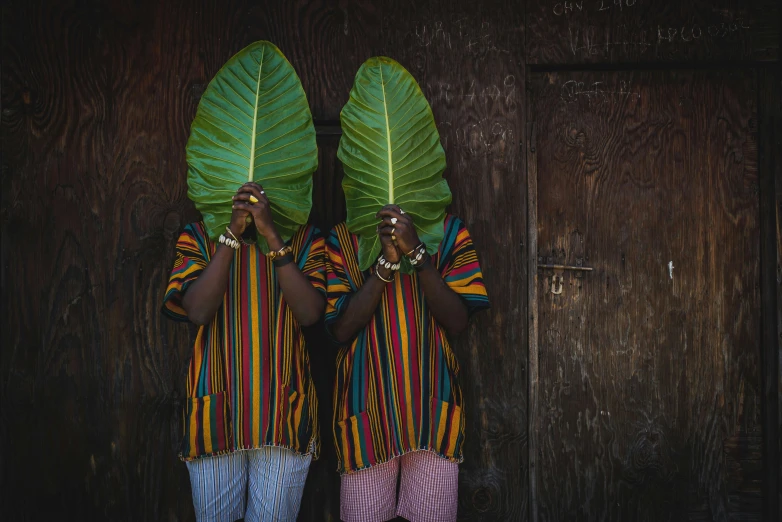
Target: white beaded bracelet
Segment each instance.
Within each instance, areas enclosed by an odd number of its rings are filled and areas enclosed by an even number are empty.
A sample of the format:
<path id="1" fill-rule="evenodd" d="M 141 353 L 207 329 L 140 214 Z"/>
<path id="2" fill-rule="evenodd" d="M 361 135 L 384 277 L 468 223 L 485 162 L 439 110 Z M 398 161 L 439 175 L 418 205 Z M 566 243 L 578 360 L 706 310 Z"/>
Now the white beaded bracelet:
<path id="1" fill-rule="evenodd" d="M 414 267 L 419 266 L 423 261 L 425 254 L 427 253 L 425 245 L 422 243 L 417 247 L 411 253 L 416 255 L 409 257 L 410 264 Z"/>
<path id="2" fill-rule="evenodd" d="M 397 271 L 401 268 L 401 263 L 392 263 L 386 260 L 383 255 L 381 255 L 378 260 L 378 264 L 379 268 L 380 266 L 384 267 L 393 271 Z"/>
<path id="3" fill-rule="evenodd" d="M 241 246 L 239 242 L 233 239 L 229 238 L 228 238 L 224 235 L 221 234 L 219 237 L 219 242 L 236 250 L 238 250 Z"/>

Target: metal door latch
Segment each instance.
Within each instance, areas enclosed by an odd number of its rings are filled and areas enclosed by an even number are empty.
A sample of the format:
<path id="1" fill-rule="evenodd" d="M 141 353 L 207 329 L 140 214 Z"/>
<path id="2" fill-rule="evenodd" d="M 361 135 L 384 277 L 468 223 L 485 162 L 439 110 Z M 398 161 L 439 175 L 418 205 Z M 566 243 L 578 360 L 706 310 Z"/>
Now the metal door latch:
<path id="1" fill-rule="evenodd" d="M 561 295 L 563 291 L 563 287 L 564 279 L 562 275 L 556 275 L 556 274 L 552 276 L 551 293 L 555 295 Z"/>
<path id="2" fill-rule="evenodd" d="M 563 292 L 564 282 L 564 278 L 562 274 L 565 270 L 576 271 L 576 277 L 578 277 L 585 272 L 590 272 L 594 269 L 590 267 L 550 264 L 538 264 L 538 269 L 550 269 L 555 272 L 551 280 L 551 293 L 555 295 L 561 295 Z"/>
<path id="3" fill-rule="evenodd" d="M 538 264 L 539 269 L 567 270 L 576 271 L 593 271 L 593 267 L 573 266 L 567 265 L 545 264 Z"/>

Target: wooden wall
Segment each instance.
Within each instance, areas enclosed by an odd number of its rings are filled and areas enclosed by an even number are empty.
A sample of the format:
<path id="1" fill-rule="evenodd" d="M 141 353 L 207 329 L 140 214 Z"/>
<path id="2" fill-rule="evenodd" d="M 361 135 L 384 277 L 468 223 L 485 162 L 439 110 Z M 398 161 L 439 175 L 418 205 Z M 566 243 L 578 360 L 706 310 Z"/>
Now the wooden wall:
<path id="1" fill-rule="evenodd" d="M 761 203 L 767 212 L 766 227 L 763 233 L 764 259 L 767 268 L 763 272 L 763 280 L 762 284 L 767 296 L 766 319 L 765 324 L 769 325 L 764 332 L 767 347 L 764 372 L 766 376 L 766 397 L 777 399 L 776 412 L 772 401 L 767 401 L 765 422 L 768 429 L 775 429 L 776 443 L 776 460 L 771 459 L 769 477 L 773 476 L 773 465 L 777 468 L 776 482 L 768 485 L 767 490 L 772 496 L 776 492 L 775 506 L 773 501 L 769 499 L 769 513 L 776 509 L 777 520 L 782 520 L 782 66 L 778 61 L 776 66 L 764 73 L 763 79 L 765 90 L 766 102 L 769 106 L 766 115 L 767 137 L 764 141 L 766 153 L 763 161 L 767 163 L 765 182 L 761 190 L 762 198 Z M 782 28 L 777 33 L 780 49 L 782 49 Z M 769 443 L 774 444 L 773 437 L 769 437 Z M 777 313 L 776 319 L 772 316 L 775 309 Z M 776 245 L 776 257 L 773 253 Z"/>
<path id="2" fill-rule="evenodd" d="M 562 273 L 563 290 L 550 290 L 557 271 L 538 269 L 537 344 L 536 386 L 529 392 L 537 398 L 537 414 L 530 417 L 531 444 L 537 449 L 536 504 L 539 520 L 632 520 L 640 522 L 667 520 L 727 520 L 739 514 L 746 522 L 763 520 L 761 324 L 757 127 L 756 76 L 752 70 L 632 71 L 549 72 L 529 77 L 529 113 L 535 113 L 537 145 L 530 162 L 529 176 L 540 180 L 536 200 L 538 256 L 558 264 L 589 266 L 591 273 Z M 574 85 L 604 85 L 603 94 L 563 96 Z"/>
<path id="3" fill-rule="evenodd" d="M 545 1 L 528 2 L 525 23 L 528 99 L 536 100 L 535 72 L 577 79 L 561 92 L 560 105 L 611 108 L 612 113 L 596 119 L 574 109 L 568 120 L 551 123 L 552 112 L 527 110 L 527 120 L 544 119 L 531 137 L 530 152 L 535 151 L 536 134 L 541 158 L 530 161 L 530 206 L 554 185 L 547 207 L 528 211 L 540 221 L 529 226 L 530 266 L 529 418 L 532 515 L 540 520 L 728 520 L 776 520 L 780 518 L 779 412 L 780 344 L 777 322 L 780 277 L 775 224 L 774 178 L 780 179 L 779 99 L 780 3 L 773 0 L 696 0 L 672 1 L 613 0 Z M 650 131 L 644 139 L 601 135 L 601 127 L 618 122 L 624 110 L 633 121 L 628 134 L 657 124 L 669 131 L 677 127 L 680 115 L 694 108 L 686 92 L 696 87 L 696 81 L 666 82 L 634 107 L 629 98 L 644 89 L 642 81 L 630 90 L 622 79 L 641 77 L 649 71 L 670 71 L 684 75 L 693 68 L 755 78 L 734 93 L 749 110 L 745 111 L 746 130 L 731 129 L 727 134 L 713 128 L 685 132 L 688 144 L 709 137 L 709 147 L 723 139 L 745 142 L 748 151 L 734 156 L 750 172 L 759 171 L 755 182 L 727 199 L 734 205 L 742 198 L 754 205 L 747 213 L 748 223 L 759 218 L 753 230 L 727 232 L 721 237 L 720 262 L 734 255 L 749 255 L 750 263 L 738 263 L 734 283 L 752 271 L 757 275 L 744 280 L 735 305 L 755 309 L 740 325 L 754 324 L 745 340 L 734 333 L 719 340 L 739 348 L 714 371 L 706 371 L 717 383 L 725 371 L 747 381 L 746 391 L 719 385 L 730 406 L 752 396 L 753 406 L 740 409 L 746 426 L 709 435 L 704 445 L 694 432 L 680 445 L 670 440 L 658 443 L 656 433 L 642 444 L 653 443 L 644 452 L 643 465 L 658 471 L 661 456 L 690 454 L 675 468 L 689 474 L 686 493 L 671 483 L 631 487 L 628 494 L 620 492 L 635 478 L 600 480 L 619 469 L 604 462 L 622 458 L 622 432 L 632 424 L 625 416 L 647 398 L 660 405 L 679 393 L 671 386 L 657 397 L 640 389 L 620 406 L 623 419 L 614 429 L 602 405 L 632 389 L 632 383 L 606 395 L 590 393 L 595 381 L 616 385 L 621 379 L 609 356 L 622 342 L 584 342 L 586 352 L 544 353 L 547 348 L 564 351 L 568 344 L 558 339 L 544 344 L 544 335 L 564 335 L 582 326 L 598 336 L 610 335 L 611 327 L 621 325 L 621 314 L 631 307 L 629 295 L 610 322 L 599 324 L 600 314 L 606 312 L 613 298 L 606 277 L 605 298 L 591 315 L 540 293 L 534 271 L 541 255 L 553 259 L 549 244 L 535 244 L 547 221 L 565 223 L 584 198 L 594 208 L 576 224 L 599 242 L 600 228 L 592 225 L 617 204 L 625 212 L 612 223 L 628 229 L 653 217 L 659 208 L 669 208 L 669 224 L 694 206 L 684 187 L 704 172 L 720 172 L 720 180 L 709 184 L 708 192 L 730 177 L 725 167 L 705 167 L 707 160 L 686 170 L 692 178 L 670 190 L 668 202 L 656 204 L 645 198 L 632 199 L 632 181 L 614 199 L 598 203 L 616 177 L 641 175 L 646 161 L 663 162 L 663 157 L 681 152 L 676 145 L 664 145 L 664 132 Z M 655 234 L 666 234 L 672 243 L 705 224 L 711 228 L 687 244 L 689 256 L 718 243 L 707 236 L 722 228 L 715 213 L 702 213 L 666 233 L 664 227 L 653 229 Z M 653 321 L 662 334 L 650 333 L 636 348 L 649 349 L 657 339 L 679 335 L 710 314 L 705 306 L 675 327 L 666 327 L 659 314 Z M 603 401 L 587 436 L 579 432 L 572 411 L 591 400 Z M 552 308 L 569 311 L 568 319 L 548 331 L 539 326 Z M 626 239 L 619 234 L 592 246 L 593 264 L 600 266 L 599 249 L 617 247 Z M 660 108 L 643 117 L 655 95 L 670 87 L 670 110 Z M 628 334 L 639 335 L 643 328 L 643 315 L 632 312 Z M 703 118 L 718 118 L 721 125 L 732 125 L 718 103 Z M 691 407 L 684 420 L 699 418 L 698 409 L 714 414 L 723 406 Z M 648 181 L 648 189 L 676 170 L 662 167 Z M 532 170 L 545 162 L 557 170 L 536 180 Z M 694 342 L 698 350 L 717 348 L 719 341 L 705 339 Z M 718 442 L 724 449 L 708 450 L 709 458 L 693 458 L 696 452 Z M 661 287 L 653 286 L 640 291 L 650 303 Z M 709 387 L 684 379 L 697 395 Z M 565 428 L 562 432 L 538 429 L 550 422 Z M 596 267 L 595 276 L 603 277 L 619 265 L 615 262 L 606 271 Z M 660 373 L 667 379 L 684 368 L 673 367 Z M 599 290 L 593 285 L 582 299 L 595 299 Z M 546 370 L 544 364 L 558 358 L 565 364 Z M 607 366 L 591 369 L 583 362 L 605 361 Z M 579 178 L 572 162 L 580 165 L 589 182 Z M 647 201 L 647 211 L 632 211 L 632 206 Z M 693 489 L 696 475 L 712 475 Z M 568 390 L 573 380 L 581 385 L 581 394 Z M 642 246 L 650 249 L 659 238 L 651 236 Z M 709 422 L 699 421 L 691 426 L 701 432 Z M 640 378 L 644 371 L 625 372 L 625 377 Z M 610 432 L 605 452 L 600 450 L 605 432 Z M 710 305 L 725 306 L 729 300 L 716 298 Z M 660 502 L 642 498 L 664 492 Z M 554 140 L 566 141 L 563 148 L 552 150 Z M 627 168 L 611 168 L 611 162 L 626 162 Z M 754 97 L 757 101 L 757 123 L 752 116 Z M 688 300 L 700 292 L 694 288 L 686 292 Z M 717 334 L 721 328 L 715 322 L 708 333 Z M 568 474 L 569 459 L 579 472 Z M 719 471 L 713 465 L 721 460 L 727 464 Z M 569 379 L 571 366 L 582 370 Z M 657 316 L 665 307 L 650 306 Z M 695 154 L 684 154 L 681 161 L 690 161 Z M 702 363 L 710 358 L 703 353 L 697 359 Z M 719 420 L 720 431 L 731 424 Z M 692 368 L 680 355 L 678 363 Z M 660 146 L 659 153 L 643 149 Z M 575 257 L 571 243 L 568 261 Z M 649 269 L 634 276 L 654 274 Z M 708 98 L 700 93 L 696 104 Z M 603 146 L 612 152 L 603 158 Z M 714 274 L 702 283 L 712 284 Z M 559 84 L 545 85 L 555 91 Z"/>
<path id="4" fill-rule="evenodd" d="M 528 520 L 531 495 L 528 449 L 528 238 L 525 94 L 528 68 L 612 66 L 625 63 L 664 64 L 772 61 L 778 59 L 778 13 L 773 0 L 733 1 L 584 0 L 580 2 L 505 0 L 267 0 L 134 1 L 100 0 L 7 0 L 2 6 L 2 191 L 0 406 L 0 514 L 5 520 L 44 520 L 67 516 L 82 520 L 193 520 L 187 468 L 176 459 L 186 368 L 194 331 L 166 320 L 158 313 L 178 231 L 198 216 L 186 195 L 184 148 L 197 104 L 208 82 L 227 59 L 250 42 L 265 38 L 280 46 L 301 77 L 319 131 L 320 167 L 316 175 L 312 221 L 326 229 L 345 217 L 335 127 L 360 63 L 383 53 L 400 61 L 417 78 L 433 109 L 447 157 L 454 212 L 468 223 L 480 255 L 493 308 L 475 319 L 456 347 L 462 368 L 468 426 L 465 461 L 460 472 L 460 520 Z M 324 457 L 312 467 L 299 519 L 317 521 L 338 519 L 338 479 L 330 441 L 332 357 L 315 329 L 310 334 L 324 422 Z M 773 206 L 782 214 L 782 191 Z"/>
<path id="5" fill-rule="evenodd" d="M 178 230 L 198 216 L 186 196 L 184 148 L 199 97 L 220 66 L 239 49 L 258 39 L 270 39 L 282 49 L 301 77 L 316 122 L 324 129 L 337 122 L 360 64 L 381 52 L 401 61 L 419 81 L 433 107 L 447 155 L 455 211 L 470 225 L 485 267 L 494 310 L 478 318 L 459 344 L 469 424 L 461 483 L 461 517 L 466 520 L 507 520 L 523 518 L 527 505 L 525 461 L 526 426 L 524 272 L 520 256 L 525 222 L 520 144 L 523 88 L 521 2 L 313 1 L 20 1 L 3 4 L 2 91 L 3 164 L 2 191 L 2 357 L 0 361 L 3 513 L 15 520 L 36 520 L 66 513 L 81 520 L 192 520 L 187 468 L 176 459 L 186 367 L 193 332 L 160 316 L 159 310 Z M 314 221 L 326 229 L 345 217 L 336 137 L 320 136 L 320 166 L 316 175 Z M 300 517 L 305 520 L 336 519 L 338 510 L 336 463 L 330 451 L 312 470 Z M 331 448 L 330 382 L 333 354 L 326 352 L 315 331 L 312 336 L 325 422 L 324 448 Z"/>
<path id="6" fill-rule="evenodd" d="M 768 488 L 772 495 L 775 488 L 777 495 L 776 505 L 778 520 L 782 520 L 782 466 L 779 459 L 782 454 L 782 390 L 782 72 L 779 67 L 765 78 L 769 86 L 769 137 L 767 142 L 769 175 L 764 187 L 764 205 L 769 215 L 777 217 L 775 221 L 768 224 L 769 230 L 764 231 L 768 253 L 764 255 L 768 269 L 764 271 L 763 287 L 767 293 L 767 300 L 772 302 L 768 314 L 768 324 L 775 322 L 776 329 L 770 326 L 765 333 L 769 347 L 765 372 L 767 385 L 766 396 L 777 399 L 776 409 L 777 479 L 776 483 Z M 766 425 L 773 429 L 774 415 L 768 413 L 768 409 L 773 409 L 773 404 L 770 400 L 766 406 L 767 414 Z M 776 238 L 776 257 L 773 251 L 773 238 Z M 777 312 L 777 317 L 773 318 L 773 307 Z M 776 354 L 773 348 L 776 343 Z"/>

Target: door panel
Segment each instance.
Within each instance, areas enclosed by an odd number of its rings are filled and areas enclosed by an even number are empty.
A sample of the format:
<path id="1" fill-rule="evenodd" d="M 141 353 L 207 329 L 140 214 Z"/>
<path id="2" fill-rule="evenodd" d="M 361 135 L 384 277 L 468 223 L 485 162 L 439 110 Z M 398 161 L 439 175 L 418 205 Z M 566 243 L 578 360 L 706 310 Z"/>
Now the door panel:
<path id="1" fill-rule="evenodd" d="M 530 428 L 533 457 L 533 513 L 542 521 L 581 520 L 635 520 L 640 521 L 727 520 L 740 511 L 744 520 L 760 520 L 761 501 L 759 335 L 760 331 L 759 260 L 755 79 L 753 72 L 649 72 L 548 73 L 534 76 L 530 82 L 529 115 L 535 121 L 529 159 L 530 171 L 537 184 L 537 244 L 538 264 L 589 267 L 592 271 L 538 268 L 536 283 L 538 318 L 531 349 L 537 345 L 537 364 L 531 364 L 532 419 Z"/>

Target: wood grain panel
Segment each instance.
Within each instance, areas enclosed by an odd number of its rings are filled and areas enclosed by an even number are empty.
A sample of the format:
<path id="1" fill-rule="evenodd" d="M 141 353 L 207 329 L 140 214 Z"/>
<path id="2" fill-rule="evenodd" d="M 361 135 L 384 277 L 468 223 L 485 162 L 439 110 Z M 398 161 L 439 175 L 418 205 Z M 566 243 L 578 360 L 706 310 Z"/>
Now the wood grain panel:
<path id="1" fill-rule="evenodd" d="M 455 345 L 460 363 L 467 425 L 464 462 L 460 468 L 460 520 L 527 520 L 528 506 L 526 426 L 525 269 L 522 256 L 526 221 L 522 151 L 524 71 L 520 61 L 523 42 L 522 2 L 493 0 L 488 2 L 400 1 L 387 6 L 382 12 L 382 53 L 395 58 L 414 75 L 431 105 L 445 150 L 448 164 L 445 175 L 453 193 L 452 212 L 464 220 L 472 234 L 481 262 L 493 309 L 474 318 L 467 333 Z"/>
<path id="2" fill-rule="evenodd" d="M 552 292 L 553 271 L 538 272 L 537 382 L 532 375 L 536 406 L 531 428 L 534 432 L 536 511 L 541 521 L 572 520 L 761 520 L 763 479 L 760 368 L 759 214 L 758 203 L 756 82 L 752 72 L 543 73 L 531 81 L 531 110 L 536 122 L 536 154 L 530 159 L 537 171 L 537 239 L 538 263 L 592 266 L 593 273 L 565 272 L 561 296 Z M 600 94 L 586 93 L 598 83 L 604 86 Z"/>
<path id="3" fill-rule="evenodd" d="M 522 519 L 526 515 L 524 334 L 523 267 L 515 252 L 523 239 L 524 219 L 519 97 L 523 91 L 521 3 L 505 2 L 418 5 L 412 1 L 378 2 L 346 0 L 152 2 L 12 0 L 3 4 L 2 147 L 2 257 L 3 349 L 0 358 L 0 443 L 4 448 L 0 475 L 4 489 L 0 512 L 14 520 L 36 520 L 65 512 L 84 520 L 193 520 L 187 470 L 175 457 L 181 432 L 181 405 L 193 331 L 163 319 L 158 311 L 179 229 L 199 217 L 186 196 L 184 148 L 197 104 L 208 82 L 227 59 L 253 40 L 270 39 L 282 49 L 300 75 L 316 121 L 336 122 L 361 62 L 381 52 L 401 60 L 420 80 L 437 116 L 448 158 L 456 211 L 470 226 L 483 261 L 494 306 L 459 343 L 470 422 L 462 480 L 462 518 L 468 520 Z M 337 520 L 338 482 L 331 438 L 330 392 L 334 357 L 318 329 L 308 332 L 322 409 L 323 459 L 313 465 L 302 505 L 301 520 Z M 325 231 L 345 216 L 335 138 L 319 139 L 321 167 L 315 177 L 313 221 Z"/>
<path id="4" fill-rule="evenodd" d="M 199 60 L 192 57 L 184 27 L 194 19 L 150 1 L 143 5 L 59 2 L 12 2 L 4 10 L 2 118 L 4 168 L 3 231 L 3 348 L 2 358 L 4 447 L 15 449 L 3 459 L 4 517 L 35 520 L 65 512 L 85 520 L 116 520 L 192 516 L 187 473 L 175 457 L 179 440 L 184 371 L 191 341 L 188 330 L 166 323 L 157 311 L 171 260 L 171 247 L 181 225 L 197 216 L 185 195 L 183 146 L 196 105 L 187 80 L 197 74 Z M 165 53 L 179 45 L 183 53 Z"/>
<path id="5" fill-rule="evenodd" d="M 778 436 L 782 433 L 782 161 L 777 154 L 776 167 L 776 227 L 777 259 L 777 318 L 777 344 L 778 355 L 777 382 L 778 415 L 777 442 L 777 459 L 782 459 L 782 437 Z M 782 488 L 778 488 L 777 503 L 778 518 L 782 521 Z M 776 142 L 777 150 L 782 149 L 782 123 L 778 127 L 778 138 Z M 782 484 L 782 466 L 777 465 L 778 474 L 777 485 Z M 782 115 L 782 110 L 777 113 Z"/>
<path id="6" fill-rule="evenodd" d="M 763 268 L 762 296 L 764 304 L 764 314 L 763 318 L 765 418 L 766 479 L 766 516 L 768 520 L 782 519 L 782 466 L 779 461 L 782 450 L 782 419 L 780 415 L 782 408 L 782 163 L 782 71 L 778 66 L 766 68 L 760 72 L 760 103 L 764 106 L 760 118 L 761 148 L 761 214 L 762 246 L 761 263 Z"/>
<path id="7" fill-rule="evenodd" d="M 333 96 L 345 97 L 354 72 L 338 63 L 363 37 L 360 5 L 346 11 L 336 2 L 269 2 L 265 19 L 257 4 L 234 2 L 31 2 L 4 2 L 3 17 L 2 135 L 3 139 L 2 262 L 3 325 L 0 371 L 2 378 L 2 444 L 15 452 L 2 454 L 3 514 L 17 521 L 67 513 L 85 520 L 192 520 L 192 506 L 186 469 L 177 459 L 186 365 L 192 342 L 191 330 L 166 320 L 158 313 L 179 229 L 198 216 L 186 195 L 184 147 L 199 98 L 209 80 L 230 56 L 255 39 L 274 38 L 301 72 L 315 110 L 330 116 L 339 112 Z M 333 496 L 329 505 L 324 494 L 307 503 L 313 511 L 336 513 Z M 355 30 L 335 41 L 335 27 L 344 28 L 345 20 L 354 21 Z M 336 464 L 329 464 L 329 475 L 318 479 L 333 491 Z M 309 62 L 297 63 L 296 58 L 307 55 Z M 322 207 L 340 209 L 332 201 Z"/>
<path id="8" fill-rule="evenodd" d="M 527 58 L 529 64 L 546 64 L 670 62 L 737 60 L 776 60 L 779 53 L 779 3 L 772 0 L 755 0 L 743 2 L 734 0 L 552 0 L 535 1 L 528 0 L 526 6 L 528 15 L 527 36 Z"/>

